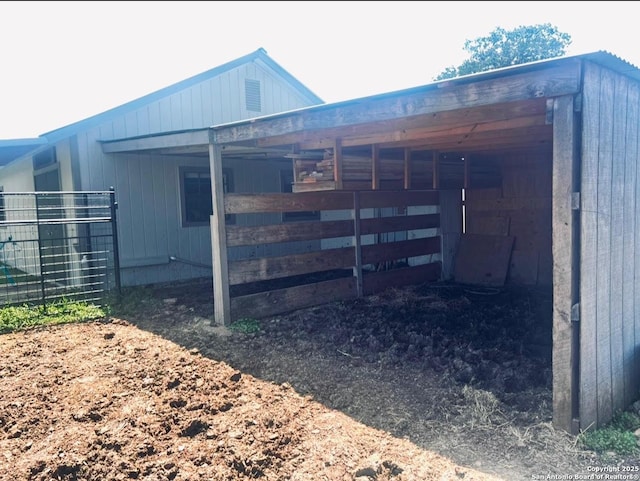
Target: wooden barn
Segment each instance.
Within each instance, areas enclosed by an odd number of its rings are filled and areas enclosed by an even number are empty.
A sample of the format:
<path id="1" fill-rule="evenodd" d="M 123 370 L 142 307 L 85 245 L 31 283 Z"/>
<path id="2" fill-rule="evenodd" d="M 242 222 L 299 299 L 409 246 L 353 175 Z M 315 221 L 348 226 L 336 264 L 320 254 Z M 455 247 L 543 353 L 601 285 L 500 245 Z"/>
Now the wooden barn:
<path id="1" fill-rule="evenodd" d="M 608 52 L 597 52 L 505 68 L 381 95 L 312 107 L 206 129 L 104 141 L 103 152 L 122 155 L 134 153 L 208 156 L 212 181 L 213 211 L 211 222 L 215 317 L 220 324 L 245 316 L 262 317 L 301 307 L 369 294 L 387 287 L 447 279 L 490 286 L 512 284 L 546 287 L 553 291 L 553 408 L 555 425 L 571 432 L 607 423 L 615 412 L 638 398 L 640 383 L 640 198 L 640 70 Z M 231 194 L 224 184 L 223 168 L 240 161 L 252 165 L 283 164 L 289 173 L 278 192 L 258 194 L 240 189 Z M 334 274 L 303 285 L 277 285 L 276 280 L 321 272 Z M 275 256 L 269 246 L 285 242 L 304 247 Z"/>

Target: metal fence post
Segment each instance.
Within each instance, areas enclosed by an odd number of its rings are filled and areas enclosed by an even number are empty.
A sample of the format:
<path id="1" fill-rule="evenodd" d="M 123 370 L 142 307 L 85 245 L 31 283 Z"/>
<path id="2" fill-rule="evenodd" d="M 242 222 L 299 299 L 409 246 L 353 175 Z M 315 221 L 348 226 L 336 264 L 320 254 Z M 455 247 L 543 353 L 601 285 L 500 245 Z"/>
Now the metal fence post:
<path id="1" fill-rule="evenodd" d="M 118 240 L 116 211 L 118 206 L 115 197 L 115 190 L 113 186 L 109 187 L 110 203 L 110 210 L 112 230 L 112 236 L 114 260 L 114 266 L 116 287 L 118 294 L 121 294 L 121 288 L 120 269 Z"/>
<path id="2" fill-rule="evenodd" d="M 39 194 L 38 193 L 34 193 L 36 220 L 37 241 L 38 247 L 38 251 L 40 271 L 40 283 L 41 287 L 42 303 L 45 314 L 47 311 L 46 294 L 45 287 L 44 272 L 44 268 L 42 250 L 41 228 L 40 221 Z"/>

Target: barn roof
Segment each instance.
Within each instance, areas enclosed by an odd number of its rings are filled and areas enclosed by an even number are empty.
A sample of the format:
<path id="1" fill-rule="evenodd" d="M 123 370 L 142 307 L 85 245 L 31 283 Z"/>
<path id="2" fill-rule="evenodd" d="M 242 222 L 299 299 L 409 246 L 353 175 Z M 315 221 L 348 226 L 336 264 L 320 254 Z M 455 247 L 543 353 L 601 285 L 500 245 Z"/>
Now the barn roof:
<path id="1" fill-rule="evenodd" d="M 104 141 L 103 150 L 108 153 L 153 151 L 177 155 L 207 155 L 210 141 L 223 146 L 223 156 L 268 158 L 282 156 L 294 148 L 300 152 L 333 148 L 336 139 L 340 139 L 343 147 L 370 146 L 374 144 L 381 148 L 397 147 L 445 152 L 483 152 L 531 148 L 550 149 L 553 141 L 550 104 L 546 101 L 554 97 L 578 94 L 581 88 L 581 70 L 584 62 L 591 62 L 640 81 L 640 69 L 605 50 L 591 53 L 548 59 L 435 82 L 407 89 L 333 103 L 325 104 L 184 132 L 170 132 L 162 134 Z"/>

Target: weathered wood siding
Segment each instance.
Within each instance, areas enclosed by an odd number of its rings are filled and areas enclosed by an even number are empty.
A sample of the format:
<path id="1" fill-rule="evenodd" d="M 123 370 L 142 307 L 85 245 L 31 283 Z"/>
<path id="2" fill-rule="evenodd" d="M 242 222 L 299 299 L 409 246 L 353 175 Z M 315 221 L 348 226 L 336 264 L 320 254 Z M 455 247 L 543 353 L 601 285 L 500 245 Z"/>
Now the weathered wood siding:
<path id="1" fill-rule="evenodd" d="M 580 323 L 580 394 L 579 407 L 581 428 L 600 426 L 610 420 L 617 410 L 626 408 L 639 394 L 640 372 L 640 232 L 640 211 L 637 207 L 640 191 L 638 151 L 640 99 L 640 89 L 637 82 L 591 63 L 586 63 L 584 71 L 581 190 Z"/>
<path id="2" fill-rule="evenodd" d="M 513 236 L 515 240 L 510 262 L 507 283 L 515 285 L 529 285 L 552 286 L 552 262 L 551 187 L 552 183 L 551 166 L 551 153 L 522 153 L 507 156 L 499 160 L 501 174 L 501 187 L 482 189 L 466 189 L 465 194 L 465 232 L 471 234 Z"/>
<path id="3" fill-rule="evenodd" d="M 288 251 L 286 255 L 255 256 L 229 261 L 227 278 L 230 285 L 240 289 L 240 294 L 232 296 L 230 310 L 232 319 L 247 317 L 262 317 L 301 308 L 378 292 L 386 288 L 432 281 L 441 278 L 441 261 L 436 256 L 441 250 L 439 203 L 439 191 L 384 191 L 342 192 L 314 192 L 302 194 L 230 194 L 225 196 L 225 213 L 239 215 L 304 211 L 317 208 L 323 211 L 350 212 L 348 218 L 305 222 L 298 224 L 275 224 L 256 226 L 226 226 L 226 244 L 230 250 L 236 247 L 279 243 L 289 240 L 317 242 L 318 248 L 313 252 L 298 253 Z M 255 287 L 257 283 L 308 274 L 316 275 L 337 270 L 353 274 L 307 284 L 274 289 L 272 285 Z M 362 211 L 386 210 L 391 208 L 408 213 L 380 217 L 362 216 Z M 352 239 L 348 243 L 330 248 L 319 249 L 320 240 L 333 238 Z M 386 238 L 386 234 L 405 230 L 404 240 Z M 363 239 L 378 236 L 385 238 L 382 242 L 364 244 Z M 415 263 L 403 263 L 410 258 L 420 259 Z M 242 293 L 249 288 L 253 293 Z M 230 286 L 218 286 L 223 290 Z M 224 323 L 230 320 L 216 319 Z M 400 260 L 403 267 L 397 267 Z"/>
<path id="4" fill-rule="evenodd" d="M 198 263 L 211 265 L 210 227 L 182 227 L 180 215 L 179 166 L 208 167 L 208 158 L 182 158 L 166 156 L 131 154 L 104 154 L 98 141 L 150 134 L 165 131 L 199 128 L 308 106 L 310 101 L 261 63 L 255 62 L 234 69 L 173 94 L 78 134 L 74 152 L 73 168 L 80 180 L 81 190 L 104 190 L 114 186 L 119 204 L 118 217 L 123 286 L 210 276 L 210 270 L 196 266 L 169 262 L 169 256 L 176 256 Z M 279 173 L 265 165 L 256 165 L 248 169 L 237 168 L 234 177 L 235 185 L 249 192 L 279 191 Z M 260 81 L 262 108 L 260 112 L 246 110 L 245 79 Z"/>

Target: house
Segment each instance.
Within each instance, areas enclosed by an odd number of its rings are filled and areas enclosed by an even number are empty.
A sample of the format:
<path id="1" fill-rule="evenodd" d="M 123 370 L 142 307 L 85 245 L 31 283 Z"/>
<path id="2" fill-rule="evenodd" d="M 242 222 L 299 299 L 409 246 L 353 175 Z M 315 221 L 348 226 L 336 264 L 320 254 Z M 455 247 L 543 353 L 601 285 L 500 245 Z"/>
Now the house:
<path id="1" fill-rule="evenodd" d="M 636 203 L 640 196 L 640 69 L 610 53 L 602 51 L 526 64 L 434 83 L 402 91 L 302 109 L 196 131 L 104 141 L 103 151 L 118 156 L 188 152 L 208 156 L 213 176 L 212 243 L 215 321 L 227 322 L 246 313 L 270 315 L 284 310 L 367 294 L 388 286 L 442 279 L 493 281 L 550 288 L 553 293 L 553 424 L 572 432 L 606 424 L 615 412 L 639 397 L 640 387 L 640 219 Z M 261 157 L 264 165 L 290 161 L 293 193 L 258 194 L 247 185 L 225 193 L 224 169 Z M 307 284 L 233 295 L 232 287 L 276 282 L 280 278 L 339 269 L 353 273 Z M 322 215 L 294 227 L 286 224 L 250 225 L 240 217 L 290 212 Z M 293 241 L 321 243 L 317 251 L 275 255 L 265 247 Z M 398 269 L 368 271 L 367 264 L 408 260 Z M 391 240 L 368 242 L 366 237 L 394 234 Z M 237 248 L 254 248 L 246 258 L 237 257 Z M 235 225 L 226 222 L 227 216 L 237 216 Z"/>
<path id="2" fill-rule="evenodd" d="M 181 132 L 188 137 L 190 131 L 207 127 L 319 104 L 323 101 L 278 64 L 262 48 L 252 53 L 110 110 L 44 134 L 36 139 L 0 140 L 0 192 L 65 191 L 103 191 L 113 187 L 117 196 L 119 252 L 122 285 L 134 285 L 210 276 L 211 257 L 209 220 L 211 197 L 208 154 L 186 155 L 183 149 L 177 157 L 173 152 L 132 154 L 124 157 L 103 152 L 101 143 L 112 139 L 144 137 L 168 131 Z M 225 170 L 225 187 L 231 191 L 236 188 L 259 191 L 269 184 L 280 185 L 280 168 L 275 166 L 257 175 L 250 162 L 245 165 L 234 165 Z M 60 246 L 67 257 L 72 255 L 73 247 Z"/>

